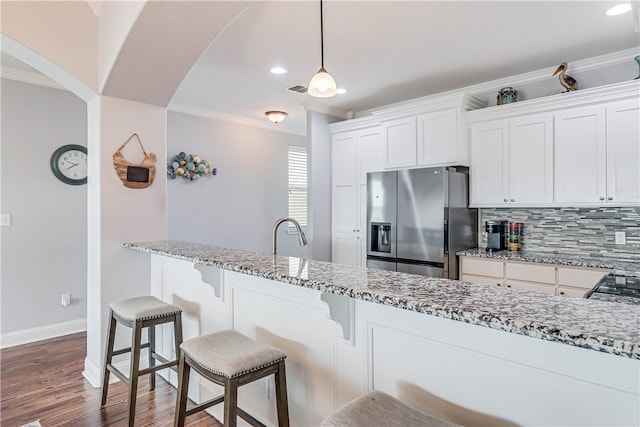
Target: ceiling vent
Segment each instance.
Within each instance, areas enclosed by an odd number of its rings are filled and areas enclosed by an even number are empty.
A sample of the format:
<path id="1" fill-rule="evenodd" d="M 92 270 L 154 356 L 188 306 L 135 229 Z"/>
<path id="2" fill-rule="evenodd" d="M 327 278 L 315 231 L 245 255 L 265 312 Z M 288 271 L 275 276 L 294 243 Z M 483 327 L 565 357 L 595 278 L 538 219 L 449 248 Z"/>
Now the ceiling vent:
<path id="1" fill-rule="evenodd" d="M 304 85 L 297 84 L 286 89 L 288 90 L 302 94 L 307 93 L 307 87 L 303 86 Z"/>

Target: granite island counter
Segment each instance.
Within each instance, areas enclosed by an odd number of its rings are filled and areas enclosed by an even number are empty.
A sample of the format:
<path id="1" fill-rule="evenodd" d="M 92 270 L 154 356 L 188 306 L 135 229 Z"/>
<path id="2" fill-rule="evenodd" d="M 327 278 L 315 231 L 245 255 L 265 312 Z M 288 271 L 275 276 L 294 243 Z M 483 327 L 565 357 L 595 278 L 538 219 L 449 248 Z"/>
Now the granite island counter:
<path id="1" fill-rule="evenodd" d="M 298 425 L 318 425 L 321 419 L 342 404 L 372 389 L 383 390 L 435 415 L 462 424 L 523 425 L 596 424 L 637 425 L 640 421 L 640 309 L 635 306 L 597 301 L 563 298 L 527 292 L 498 289 L 469 283 L 370 269 L 361 269 L 330 263 L 174 241 L 127 243 L 126 248 L 151 253 L 151 293 L 184 308 L 185 338 L 232 327 L 254 338 L 283 349 L 289 356 L 287 363 L 292 421 Z M 263 401 L 270 384 L 245 392 L 246 406 L 254 407 L 267 423 L 275 420 L 271 406 Z"/>

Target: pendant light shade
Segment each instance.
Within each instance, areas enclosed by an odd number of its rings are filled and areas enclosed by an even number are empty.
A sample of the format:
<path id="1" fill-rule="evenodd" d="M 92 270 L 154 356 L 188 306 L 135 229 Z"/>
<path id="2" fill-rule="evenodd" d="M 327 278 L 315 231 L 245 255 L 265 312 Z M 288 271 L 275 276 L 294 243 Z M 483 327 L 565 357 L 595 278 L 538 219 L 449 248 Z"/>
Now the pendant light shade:
<path id="1" fill-rule="evenodd" d="M 321 68 L 313 77 L 308 85 L 307 93 L 312 96 L 316 97 L 325 98 L 335 96 L 337 93 L 337 85 L 334 78 L 327 71 L 324 67 L 324 48 L 323 25 L 323 2 L 320 0 L 320 19 L 321 41 Z"/>
<path id="2" fill-rule="evenodd" d="M 288 113 L 281 111 L 267 111 L 265 114 L 269 120 L 275 124 L 277 124 L 280 122 L 285 119 L 288 114 Z"/>
<path id="3" fill-rule="evenodd" d="M 322 67 L 313 77 L 310 82 L 308 86 L 308 91 L 309 95 L 316 97 L 325 98 L 335 96 L 337 93 L 337 85 L 334 78 Z"/>

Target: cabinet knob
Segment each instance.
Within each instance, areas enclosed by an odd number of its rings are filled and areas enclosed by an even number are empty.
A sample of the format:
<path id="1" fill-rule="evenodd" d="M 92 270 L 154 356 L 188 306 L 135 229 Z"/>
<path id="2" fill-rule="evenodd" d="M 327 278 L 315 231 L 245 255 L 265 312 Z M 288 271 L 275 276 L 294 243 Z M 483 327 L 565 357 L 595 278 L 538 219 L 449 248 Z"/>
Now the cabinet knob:
<path id="1" fill-rule="evenodd" d="M 600 197 L 601 202 L 602 201 L 606 199 L 604 197 Z"/>
<path id="2" fill-rule="evenodd" d="M 355 229 L 351 230 L 354 232 L 357 232 L 357 230 Z"/>
<path id="3" fill-rule="evenodd" d="M 561 294 L 559 295 L 565 295 L 565 291 L 563 290 L 562 289 L 559 293 Z"/>
<path id="4" fill-rule="evenodd" d="M 504 202 L 508 202 L 508 198 L 507 200 L 505 197 Z"/>
<path id="5" fill-rule="evenodd" d="M 496 283 L 496 285 L 500 287 L 501 285 L 501 283 Z"/>
<path id="6" fill-rule="evenodd" d="M 512 197 L 511 202 L 515 202 L 515 198 L 514 200 Z"/>
<path id="7" fill-rule="evenodd" d="M 509 284 L 505 285 L 509 288 L 511 288 L 511 285 Z"/>
<path id="8" fill-rule="evenodd" d="M 610 196 L 607 198 L 609 201 L 613 200 L 613 198 L 614 197 Z"/>

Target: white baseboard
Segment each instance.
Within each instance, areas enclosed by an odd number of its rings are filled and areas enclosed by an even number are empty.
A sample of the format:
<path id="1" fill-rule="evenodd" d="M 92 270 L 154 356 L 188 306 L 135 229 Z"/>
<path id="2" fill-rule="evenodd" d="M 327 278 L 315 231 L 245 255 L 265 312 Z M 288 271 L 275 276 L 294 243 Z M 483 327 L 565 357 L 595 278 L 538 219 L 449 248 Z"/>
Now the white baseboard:
<path id="1" fill-rule="evenodd" d="M 2 349 L 15 346 L 58 337 L 75 333 L 86 331 L 87 327 L 87 322 L 86 318 L 49 325 L 2 334 L 0 336 L 0 348 Z"/>

